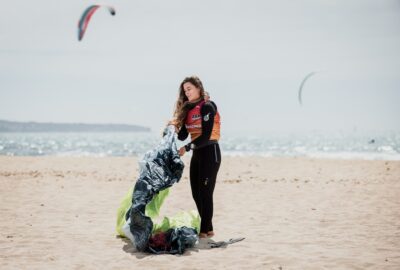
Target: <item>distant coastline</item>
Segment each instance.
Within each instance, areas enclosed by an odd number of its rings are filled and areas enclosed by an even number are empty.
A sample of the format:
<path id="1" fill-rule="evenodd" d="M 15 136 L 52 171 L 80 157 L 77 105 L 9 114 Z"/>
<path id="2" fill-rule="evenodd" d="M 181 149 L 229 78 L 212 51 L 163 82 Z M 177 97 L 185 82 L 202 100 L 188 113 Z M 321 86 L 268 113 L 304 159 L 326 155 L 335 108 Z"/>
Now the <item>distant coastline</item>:
<path id="1" fill-rule="evenodd" d="M 0 120 L 0 132 L 149 132 L 152 130 L 150 128 L 142 126 L 125 124 L 95 124 L 73 123 L 60 123 L 42 122 L 44 123 L 36 122 L 18 122 L 14 121 Z"/>

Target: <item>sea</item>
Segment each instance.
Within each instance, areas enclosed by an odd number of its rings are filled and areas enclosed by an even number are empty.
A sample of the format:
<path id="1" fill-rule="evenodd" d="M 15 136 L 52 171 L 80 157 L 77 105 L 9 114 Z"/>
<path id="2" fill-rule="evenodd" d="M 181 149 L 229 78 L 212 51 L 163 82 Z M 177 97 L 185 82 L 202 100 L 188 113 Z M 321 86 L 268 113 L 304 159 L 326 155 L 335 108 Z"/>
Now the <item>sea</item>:
<path id="1" fill-rule="evenodd" d="M 390 132 L 353 133 L 336 132 L 328 133 L 312 132 L 301 134 L 290 133 L 284 134 L 241 135 L 233 134 L 221 134 L 220 145 L 222 154 L 229 156 L 252 156 L 277 157 L 301 157 L 347 159 L 386 160 L 400 160 L 400 132 Z M 157 146 L 161 138 L 161 134 L 153 132 L 94 132 L 90 133 L 76 132 L 50 132 L 14 133 L 2 132 L 0 136 L 0 155 L 7 156 L 88 156 L 101 157 L 116 156 L 120 157 L 131 156 L 141 157 L 148 151 Z M 178 142 L 178 148 L 189 141 Z"/>

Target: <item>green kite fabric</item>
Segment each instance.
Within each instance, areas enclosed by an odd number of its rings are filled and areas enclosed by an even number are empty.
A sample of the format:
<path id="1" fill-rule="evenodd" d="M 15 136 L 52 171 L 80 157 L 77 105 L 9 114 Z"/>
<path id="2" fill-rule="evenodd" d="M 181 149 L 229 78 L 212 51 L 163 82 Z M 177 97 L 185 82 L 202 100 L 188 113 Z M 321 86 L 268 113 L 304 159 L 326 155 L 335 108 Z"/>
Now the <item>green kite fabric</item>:
<path id="1" fill-rule="evenodd" d="M 196 210 L 184 211 L 178 213 L 172 217 L 164 217 L 161 222 L 158 223 L 154 220 L 159 216 L 161 207 L 163 205 L 164 201 L 169 194 L 170 187 L 161 191 L 156 195 L 153 198 L 150 203 L 146 205 L 145 214 L 153 220 L 153 226 L 152 233 L 164 232 L 172 228 L 176 228 L 184 226 L 191 228 L 194 228 L 198 231 L 200 231 L 200 224 L 201 220 L 199 215 Z M 120 206 L 117 211 L 117 219 L 116 230 L 118 234 L 122 237 L 126 237 L 125 233 L 124 233 L 122 228 L 126 223 L 125 217 L 127 212 L 131 208 L 132 202 L 133 187 L 131 187 L 121 201 Z"/>

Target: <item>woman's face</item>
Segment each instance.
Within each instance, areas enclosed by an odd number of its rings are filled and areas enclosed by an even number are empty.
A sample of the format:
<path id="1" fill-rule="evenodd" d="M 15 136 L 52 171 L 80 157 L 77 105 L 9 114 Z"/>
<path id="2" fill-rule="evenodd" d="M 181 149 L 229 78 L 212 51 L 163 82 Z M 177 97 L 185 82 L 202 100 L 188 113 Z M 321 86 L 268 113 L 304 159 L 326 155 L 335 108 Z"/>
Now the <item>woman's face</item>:
<path id="1" fill-rule="evenodd" d="M 189 101 L 190 102 L 196 100 L 200 98 L 200 89 L 196 87 L 191 83 L 189 82 L 187 82 L 183 84 L 184 92 Z"/>

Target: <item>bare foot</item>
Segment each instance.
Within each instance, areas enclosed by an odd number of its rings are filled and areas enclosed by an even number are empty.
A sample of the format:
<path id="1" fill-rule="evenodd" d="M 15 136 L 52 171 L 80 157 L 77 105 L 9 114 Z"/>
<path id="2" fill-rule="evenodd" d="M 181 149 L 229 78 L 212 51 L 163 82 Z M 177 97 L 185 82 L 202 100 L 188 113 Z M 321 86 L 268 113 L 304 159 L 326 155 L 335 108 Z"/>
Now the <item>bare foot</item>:
<path id="1" fill-rule="evenodd" d="M 199 236 L 199 238 L 207 238 L 208 234 L 206 233 L 200 233 Z"/>
<path id="2" fill-rule="evenodd" d="M 207 236 L 210 237 L 212 237 L 216 234 L 212 231 L 208 231 L 210 232 L 207 232 Z"/>

